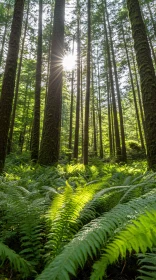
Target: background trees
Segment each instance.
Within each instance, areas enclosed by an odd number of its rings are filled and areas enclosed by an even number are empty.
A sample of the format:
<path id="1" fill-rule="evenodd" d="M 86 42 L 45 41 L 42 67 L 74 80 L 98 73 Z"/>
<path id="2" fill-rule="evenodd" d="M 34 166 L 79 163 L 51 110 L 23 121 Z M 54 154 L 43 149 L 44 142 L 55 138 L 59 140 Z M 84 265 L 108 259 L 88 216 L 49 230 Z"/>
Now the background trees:
<path id="1" fill-rule="evenodd" d="M 75 158 L 83 161 L 86 165 L 90 157 L 96 155 L 104 159 L 112 158 L 124 162 L 133 155 L 135 158 L 135 148 L 140 150 L 140 156 L 145 156 L 145 150 L 147 150 L 150 167 L 153 168 L 154 160 L 152 155 L 154 146 L 154 139 L 150 142 L 151 136 L 155 128 L 154 115 L 148 122 L 147 119 L 149 102 L 145 102 L 141 95 L 142 85 L 142 77 L 140 81 L 140 69 L 135 55 L 136 43 L 134 50 L 131 28 L 128 15 L 126 4 L 113 1 L 86 2 L 73 0 L 67 3 L 50 1 L 43 1 L 42 11 L 43 15 L 42 24 L 39 18 L 39 1 L 26 1 L 25 5 L 17 75 L 16 79 L 15 96 L 12 109 L 11 122 L 9 121 L 9 133 L 4 141 L 8 148 L 8 152 L 31 150 L 33 160 L 37 161 L 38 150 L 40 149 L 39 162 L 43 164 L 52 164 L 58 161 L 59 155 L 66 160 Z M 1 43 L 0 54 L 1 65 L 0 88 L 2 84 L 11 28 L 11 21 L 13 14 L 13 1 L 9 1 L 0 4 L 1 22 L 0 33 Z M 151 55 L 152 62 L 155 68 L 155 5 L 153 1 L 141 1 L 140 7 L 145 26 L 144 32 L 148 42 L 148 51 Z M 40 67 L 39 71 L 42 76 L 42 82 L 35 78 L 36 58 Z M 68 65 L 62 74 L 62 62 L 65 55 L 67 56 Z M 38 104 L 33 95 L 36 87 L 40 93 L 40 99 L 38 93 Z M 65 10 L 65 43 L 63 43 L 64 8 Z M 127 2 L 132 17 L 136 17 L 129 1 Z M 37 59 L 37 46 L 40 39 L 40 59 Z M 39 35 L 37 26 L 39 22 L 43 35 Z M 55 4 L 61 9 L 62 14 L 58 13 Z M 71 67 L 72 62 L 76 56 L 75 66 Z M 41 48 L 42 50 L 42 73 L 41 70 Z M 88 17 L 88 7 L 90 7 L 90 17 Z M 39 122 L 39 110 L 41 113 Z M 36 118 L 38 124 L 36 129 Z M 147 128 L 151 127 L 149 133 Z M 153 69 L 153 79 L 155 74 Z M 63 73 L 63 83 L 61 82 Z M 139 36 L 138 43 L 141 40 Z M 55 32 L 58 34 L 56 38 Z"/>

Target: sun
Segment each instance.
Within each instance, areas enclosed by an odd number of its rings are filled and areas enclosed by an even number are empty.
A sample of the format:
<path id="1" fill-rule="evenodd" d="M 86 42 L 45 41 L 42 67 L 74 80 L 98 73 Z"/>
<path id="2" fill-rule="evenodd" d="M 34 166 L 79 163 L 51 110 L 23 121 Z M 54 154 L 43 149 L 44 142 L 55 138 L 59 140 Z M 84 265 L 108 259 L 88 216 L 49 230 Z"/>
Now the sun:
<path id="1" fill-rule="evenodd" d="M 65 71 L 70 71 L 74 69 L 75 67 L 76 62 L 76 58 L 75 55 L 70 55 L 72 54 L 64 56 L 63 61 L 63 67 Z"/>

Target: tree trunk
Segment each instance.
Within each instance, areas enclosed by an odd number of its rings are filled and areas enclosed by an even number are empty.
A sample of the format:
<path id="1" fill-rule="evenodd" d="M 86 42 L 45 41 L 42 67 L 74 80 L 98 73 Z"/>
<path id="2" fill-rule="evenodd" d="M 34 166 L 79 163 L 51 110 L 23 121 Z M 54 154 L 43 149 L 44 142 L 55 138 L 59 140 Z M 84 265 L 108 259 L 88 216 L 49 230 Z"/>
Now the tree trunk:
<path id="1" fill-rule="evenodd" d="M 116 88 L 118 103 L 119 112 L 120 126 L 121 133 L 122 151 L 122 155 L 121 159 L 123 162 L 127 162 L 126 146 L 125 141 L 124 123 L 123 118 L 123 114 L 122 110 L 121 101 L 119 85 L 117 69 L 115 55 L 113 43 L 112 37 L 112 33 L 109 21 L 109 16 L 106 8 L 106 13 L 107 17 L 109 32 L 110 40 L 112 55 L 113 64 L 114 68 L 114 74 L 115 78 Z"/>
<path id="2" fill-rule="evenodd" d="M 63 66 L 62 62 L 64 45 L 64 28 L 65 0 L 56 0 L 55 3 L 54 20 L 52 40 L 51 60 L 51 64 L 49 80 L 49 84 L 46 104 L 45 113 L 41 146 L 39 157 L 39 163 L 43 165 L 51 165 L 57 163 L 59 158 L 60 139 L 61 123 L 62 96 L 62 82 Z"/>
<path id="3" fill-rule="evenodd" d="M 109 141 L 110 157 L 110 159 L 113 155 L 113 142 L 112 133 L 112 129 L 111 114 L 111 104 L 110 106 L 111 101 L 110 98 L 111 100 L 110 95 L 110 91 L 109 78 L 107 73 L 107 96 L 108 112 L 108 125 Z"/>
<path id="4" fill-rule="evenodd" d="M 3 56 L 5 41 L 7 32 L 8 20 L 9 19 L 6 19 L 4 30 L 4 32 L 2 40 L 2 44 L 0 54 L 0 64 L 1 66 Z M 7 18 L 8 18 L 10 8 L 10 4 L 8 4 L 7 11 Z"/>
<path id="5" fill-rule="evenodd" d="M 84 116 L 83 111 L 83 77 L 82 62 L 82 58 L 81 61 L 81 98 L 80 96 L 81 100 L 81 129 L 82 141 L 81 139 L 82 147 L 82 159 L 83 157 L 83 152 L 84 146 L 83 148 L 84 138 L 84 127 L 83 114 Z"/>
<path id="6" fill-rule="evenodd" d="M 70 110 L 70 121 L 69 136 L 69 147 L 68 145 L 69 151 L 69 163 L 71 159 L 72 145 L 72 136 L 73 128 L 72 130 L 73 122 L 73 102 L 74 86 L 74 69 L 72 69 L 71 87 L 71 95 Z M 73 38 L 73 44 L 72 55 L 74 55 L 74 35 Z"/>
<path id="7" fill-rule="evenodd" d="M 107 53 L 108 62 L 109 76 L 111 88 L 112 98 L 113 113 L 114 119 L 114 125 L 115 135 L 116 153 L 117 161 L 120 162 L 121 160 L 121 151 L 120 140 L 119 129 L 117 113 L 116 103 L 115 94 L 113 78 L 112 67 L 112 65 L 110 53 L 110 48 L 108 38 L 107 28 L 106 23 L 105 12 L 103 9 L 104 25 L 106 39 L 106 43 Z"/>
<path id="8" fill-rule="evenodd" d="M 84 165 L 88 165 L 88 153 L 89 135 L 89 112 L 90 94 L 90 63 L 91 39 L 91 4 L 90 0 L 88 0 L 88 38 L 87 55 L 87 87 L 86 92 L 85 109 L 85 115 L 84 132 Z"/>
<path id="9" fill-rule="evenodd" d="M 144 115 L 142 103 L 141 96 L 140 88 L 138 78 L 136 66 L 134 55 L 133 50 L 132 51 L 132 57 L 134 70 L 135 78 L 136 85 L 137 89 L 138 97 L 140 112 L 142 122 L 144 133 L 145 131 L 145 126 L 144 119 Z"/>
<path id="10" fill-rule="evenodd" d="M 34 113 L 33 128 L 32 132 L 31 151 L 31 160 L 36 163 L 38 159 L 39 148 L 40 134 L 40 102 L 41 86 L 41 82 L 42 62 L 42 0 L 39 0 L 39 14 L 38 33 L 38 39 L 37 56 L 36 75 L 35 94 L 35 102 Z"/>
<path id="11" fill-rule="evenodd" d="M 81 52 L 80 47 L 80 13 L 79 0 L 77 0 L 77 14 L 78 12 L 77 18 L 78 16 L 77 23 L 77 94 L 76 111 L 76 117 L 75 134 L 74 151 L 74 159 L 78 160 L 78 153 L 79 135 L 79 124 L 80 106 L 80 50 Z"/>
<path id="12" fill-rule="evenodd" d="M 93 144 L 94 142 L 93 147 L 94 155 L 97 156 L 97 143 L 96 130 L 96 126 L 95 111 L 95 103 L 94 88 L 94 82 L 93 67 L 93 63 L 92 66 L 92 105 L 93 121 Z"/>
<path id="13" fill-rule="evenodd" d="M 102 131 L 102 123 L 101 108 L 101 96 L 100 81 L 100 71 L 99 64 L 97 61 L 98 73 L 98 111 L 99 125 L 99 129 L 100 145 L 100 157 L 102 160 L 103 156 L 103 146 Z M 97 60 L 98 58 L 98 53 L 97 55 Z"/>
<path id="14" fill-rule="evenodd" d="M 3 81 L 1 97 L 0 104 L 0 159 L 0 174 L 3 170 L 6 156 L 7 141 L 10 122 L 10 119 L 14 94 L 14 90 L 16 73 L 18 55 L 19 49 L 19 45 L 21 33 L 24 5 L 24 0 L 16 0 L 15 2 L 13 19 L 12 24 L 10 37 L 9 44 L 7 59 Z"/>
<path id="15" fill-rule="evenodd" d="M 20 58 L 18 68 L 16 83 L 15 90 L 15 95 L 13 107 L 11 118 L 10 130 L 9 133 L 7 149 L 7 153 L 9 154 L 12 150 L 12 142 L 14 127 L 15 118 L 16 114 L 16 110 L 18 98 L 19 87 L 20 81 L 21 70 L 22 66 L 23 58 L 24 47 L 26 35 L 28 23 L 29 8 L 29 4 L 30 2 L 28 0 L 27 15 L 25 25 L 24 33 L 22 43 Z"/>
<path id="16" fill-rule="evenodd" d="M 152 61 L 150 49 L 148 42 L 144 23 L 142 18 L 139 4 L 138 0 L 127 0 L 127 5 L 129 13 L 129 17 L 131 22 L 132 31 L 132 35 L 134 40 L 134 46 L 136 53 L 137 62 L 140 76 L 142 95 L 144 109 L 145 117 L 145 128 L 147 147 L 147 153 L 148 165 L 150 169 L 156 170 L 156 112 L 155 108 L 156 100 L 156 78 Z"/>
<path id="17" fill-rule="evenodd" d="M 139 133 L 141 144 L 142 149 L 145 150 L 145 148 L 143 136 L 141 126 L 139 113 L 138 108 L 136 96 L 134 84 L 133 77 L 131 69 L 131 67 L 129 55 L 126 41 L 125 36 L 123 25 L 122 23 L 121 27 L 122 26 L 123 39 L 126 53 L 128 66 L 129 70 L 130 78 L 132 89 L 133 97 L 135 108 L 136 115 L 138 127 Z"/>

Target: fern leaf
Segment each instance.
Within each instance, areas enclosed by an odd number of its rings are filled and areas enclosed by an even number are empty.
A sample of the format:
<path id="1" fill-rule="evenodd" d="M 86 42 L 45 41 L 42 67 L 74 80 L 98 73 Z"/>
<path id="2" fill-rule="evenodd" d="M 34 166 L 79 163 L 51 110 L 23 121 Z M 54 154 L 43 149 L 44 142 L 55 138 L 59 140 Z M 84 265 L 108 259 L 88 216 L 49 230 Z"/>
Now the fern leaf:
<path id="1" fill-rule="evenodd" d="M 156 250 L 154 249 L 153 248 L 153 253 L 139 254 L 138 253 L 139 261 L 139 265 L 141 265 L 141 269 L 139 271 L 142 275 L 137 278 L 138 279 L 147 280 L 145 279 L 154 280 L 156 279 Z"/>
<path id="2" fill-rule="evenodd" d="M 117 234 L 117 236 L 113 241 L 108 244 L 104 250 L 105 252 L 99 261 L 95 263 L 93 267 L 94 271 L 91 276 L 90 280 L 99 280 L 103 279 L 101 277 L 105 276 L 108 265 L 113 263 L 118 260 L 118 259 L 121 254 L 121 257 L 125 258 L 127 250 L 131 253 L 133 249 L 134 250 L 138 253 L 140 251 L 144 253 L 145 253 L 147 249 L 152 249 L 152 246 L 156 244 L 156 210 L 150 211 L 152 212 L 146 212 L 146 214 L 142 214 L 137 220 L 132 221 L 132 224 L 128 225 L 125 230 L 124 230 Z M 149 276 L 150 274 L 153 275 L 153 272 L 150 273 L 146 272 L 144 273 Z M 101 269 L 101 268 L 103 264 L 103 268 L 101 272 Z"/>
<path id="3" fill-rule="evenodd" d="M 24 276 L 28 276 L 32 271 L 32 267 L 31 267 L 30 263 L 29 263 L 17 254 L 14 251 L 4 244 L 0 242 L 0 258 L 1 258 L 3 262 L 7 259 L 9 259 L 10 262 L 14 269 L 15 270 L 20 272 L 23 273 Z"/>
<path id="4" fill-rule="evenodd" d="M 64 270 L 69 274 L 71 273 L 70 266 L 76 271 L 79 266 L 83 267 L 85 263 L 89 256 L 92 257 L 96 255 L 104 246 L 110 237 L 112 238 L 115 234 L 115 233 L 120 231 L 128 222 L 138 216 L 142 213 L 145 213 L 147 206 L 148 209 L 156 207 L 156 202 L 155 195 L 156 191 L 152 191 L 151 193 L 141 198 L 136 199 L 129 202 L 123 205 L 118 205 L 109 212 L 105 214 L 99 218 L 94 220 L 90 223 L 82 228 L 82 229 L 68 245 L 67 244 L 61 254 L 56 257 L 47 267 L 37 279 L 40 280 L 58 280 L 69 279 L 67 278 L 62 278 L 63 272 Z M 123 246 L 123 255 L 125 251 Z"/>

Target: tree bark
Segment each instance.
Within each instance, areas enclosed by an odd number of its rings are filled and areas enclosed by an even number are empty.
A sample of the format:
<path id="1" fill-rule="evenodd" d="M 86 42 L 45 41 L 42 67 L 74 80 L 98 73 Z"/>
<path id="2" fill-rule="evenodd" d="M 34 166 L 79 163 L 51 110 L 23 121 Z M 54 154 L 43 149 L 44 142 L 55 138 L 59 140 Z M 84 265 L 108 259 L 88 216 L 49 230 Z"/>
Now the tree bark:
<path id="1" fill-rule="evenodd" d="M 80 47 L 80 13 L 79 0 L 77 0 L 77 14 L 78 12 L 77 19 L 77 94 L 76 111 L 76 118 L 75 133 L 74 150 L 74 159 L 78 160 L 78 153 L 79 135 L 79 131 L 80 107 L 80 50 L 81 52 Z"/>
<path id="2" fill-rule="evenodd" d="M 15 95 L 13 107 L 11 118 L 10 128 L 8 140 L 7 150 L 7 154 L 9 154 L 12 150 L 12 142 L 14 127 L 15 118 L 16 114 L 16 110 L 18 98 L 19 86 L 20 82 L 20 78 L 22 66 L 23 58 L 24 47 L 26 35 L 28 23 L 29 7 L 29 5 L 30 1 L 28 1 L 27 13 L 25 25 L 24 33 L 22 42 L 20 58 L 18 68 L 16 82 L 15 91 Z"/>
<path id="3" fill-rule="evenodd" d="M 133 77 L 132 73 L 130 60 L 128 50 L 126 41 L 125 36 L 123 25 L 122 23 L 121 27 L 122 26 L 123 39 L 126 53 L 127 60 L 129 71 L 130 78 L 132 90 L 134 103 L 135 107 L 136 116 L 137 120 L 138 127 L 140 139 L 142 149 L 145 150 L 145 148 L 143 136 L 141 126 L 139 113 L 138 106 L 137 102 L 135 89 L 134 84 Z"/>
<path id="4" fill-rule="evenodd" d="M 10 119 L 14 94 L 14 90 L 16 73 L 18 55 L 19 49 L 19 45 L 21 33 L 24 5 L 24 0 L 16 0 L 15 2 L 13 18 L 10 37 L 9 41 L 9 45 L 7 58 L 5 70 L 4 74 L 0 104 L 0 159 L 0 174 L 3 170 L 6 156 L 6 153 L 8 134 L 10 122 Z"/>
<path id="5" fill-rule="evenodd" d="M 142 95 L 144 109 L 145 117 L 145 130 L 147 146 L 147 155 L 148 165 L 150 169 L 156 170 L 156 112 L 155 108 L 156 100 L 156 78 L 154 69 L 152 61 L 150 49 L 147 37 L 145 26 L 142 18 L 139 4 L 138 0 L 127 0 L 127 5 L 129 13 L 129 17 L 131 22 L 132 34 L 134 41 L 134 46 L 136 54 L 137 62 L 140 76 Z"/>
<path id="6" fill-rule="evenodd" d="M 116 158 L 119 163 L 121 160 L 121 149 L 120 140 L 119 129 L 117 113 L 116 101 L 115 94 L 113 78 L 112 65 L 110 53 L 110 48 L 108 38 L 107 26 L 106 25 L 105 11 L 103 9 L 104 25 L 106 39 L 106 43 L 107 53 L 108 62 L 109 76 L 111 88 L 112 98 L 113 113 L 114 119 L 114 125 L 115 135 L 116 153 Z M 105 5 L 104 6 L 105 8 Z"/>
<path id="7" fill-rule="evenodd" d="M 41 86 L 41 82 L 42 76 L 41 78 L 42 68 L 42 0 L 39 0 L 39 14 L 38 33 L 38 37 L 37 56 L 36 75 L 35 94 L 35 104 L 34 111 L 33 128 L 32 132 L 31 151 L 31 160 L 36 163 L 38 159 L 39 148 L 40 134 L 40 102 Z"/>
<path id="8" fill-rule="evenodd" d="M 87 85 L 86 92 L 85 109 L 85 115 L 84 132 L 84 165 L 88 165 L 88 153 L 89 135 L 89 112 L 90 94 L 90 68 L 91 44 L 91 4 L 90 0 L 88 0 L 88 38 L 87 55 Z"/>
<path id="9" fill-rule="evenodd" d="M 95 98 L 94 94 L 95 96 L 94 91 L 94 82 L 93 67 L 93 63 L 92 66 L 92 106 L 93 122 L 93 147 L 94 155 L 97 156 L 97 144 L 96 129 L 96 125 L 95 110 Z"/>
<path id="10" fill-rule="evenodd" d="M 40 152 L 39 157 L 39 163 L 43 165 L 52 165 L 58 162 L 59 156 L 60 141 L 61 121 L 62 97 L 62 82 L 63 66 L 62 62 L 64 46 L 64 28 L 65 0 L 57 0 L 55 2 L 54 19 L 52 40 L 51 61 L 51 66 L 50 71 L 48 91 L 46 104 L 44 121 L 42 137 Z"/>
<path id="11" fill-rule="evenodd" d="M 74 87 L 74 69 L 72 69 L 71 87 L 71 95 L 70 110 L 70 121 L 69 136 L 69 147 L 68 145 L 69 151 L 69 163 L 71 159 L 72 147 L 72 139 L 73 127 L 72 129 L 73 123 L 73 103 Z M 74 35 L 73 38 L 73 44 L 72 55 L 74 55 Z"/>
<path id="12" fill-rule="evenodd" d="M 121 159 L 123 162 L 127 162 L 126 146 L 125 141 L 125 134 L 124 127 L 123 114 L 122 110 L 121 99 L 119 85 L 117 69 L 114 48 L 112 37 L 112 33 L 111 28 L 109 21 L 109 16 L 106 8 L 106 12 L 108 24 L 110 38 L 110 42 L 111 46 L 112 56 L 114 71 L 115 80 L 117 96 L 119 112 L 120 125 L 121 135 L 122 151 L 121 149 L 122 155 Z"/>

